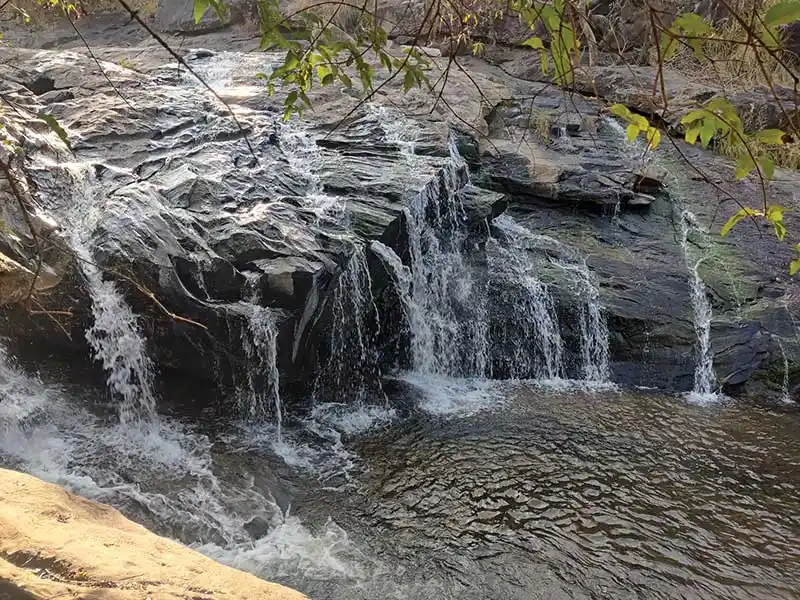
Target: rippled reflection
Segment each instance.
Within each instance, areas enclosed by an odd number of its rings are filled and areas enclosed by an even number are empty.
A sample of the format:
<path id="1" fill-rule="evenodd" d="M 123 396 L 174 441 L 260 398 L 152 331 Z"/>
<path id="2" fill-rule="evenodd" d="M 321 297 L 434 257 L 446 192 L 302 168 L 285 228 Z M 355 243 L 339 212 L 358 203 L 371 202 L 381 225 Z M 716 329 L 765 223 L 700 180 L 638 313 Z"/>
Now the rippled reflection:
<path id="1" fill-rule="evenodd" d="M 557 395 L 531 389 L 520 391 L 504 410 L 452 421 L 420 421 L 363 444 L 360 451 L 369 469 L 364 482 L 372 531 L 383 543 L 383 558 L 394 557 L 420 565 L 421 571 L 445 573 L 450 596 L 462 598 L 800 598 L 800 433 L 798 415 L 724 407 L 696 407 L 674 399 L 622 396 Z"/>

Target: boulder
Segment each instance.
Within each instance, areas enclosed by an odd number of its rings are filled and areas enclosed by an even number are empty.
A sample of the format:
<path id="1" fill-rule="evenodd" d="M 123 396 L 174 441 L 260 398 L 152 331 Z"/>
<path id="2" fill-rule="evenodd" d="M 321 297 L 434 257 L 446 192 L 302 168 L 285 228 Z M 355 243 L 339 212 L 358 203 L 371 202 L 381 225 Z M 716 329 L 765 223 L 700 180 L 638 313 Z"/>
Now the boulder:
<path id="1" fill-rule="evenodd" d="M 304 600 L 305 596 L 293 590 L 222 565 L 178 543 L 156 535 L 127 519 L 117 509 L 76 496 L 59 487 L 26 474 L 0 469 L 0 593 L 6 597 L 42 600 L 59 596 L 88 597 L 99 595 L 110 600 L 130 600 L 153 597 L 168 600 L 185 599 L 187 593 L 199 600 L 251 598 L 256 597 L 266 600 Z"/>
<path id="2" fill-rule="evenodd" d="M 210 5 L 198 23 L 194 19 L 194 0 L 158 0 L 158 7 L 154 16 L 156 28 L 160 31 L 169 33 L 196 34 L 205 33 L 249 21 L 257 20 L 258 14 L 258 3 L 254 0 L 227 0 L 223 3 L 226 8 L 225 14 L 219 16 Z"/>

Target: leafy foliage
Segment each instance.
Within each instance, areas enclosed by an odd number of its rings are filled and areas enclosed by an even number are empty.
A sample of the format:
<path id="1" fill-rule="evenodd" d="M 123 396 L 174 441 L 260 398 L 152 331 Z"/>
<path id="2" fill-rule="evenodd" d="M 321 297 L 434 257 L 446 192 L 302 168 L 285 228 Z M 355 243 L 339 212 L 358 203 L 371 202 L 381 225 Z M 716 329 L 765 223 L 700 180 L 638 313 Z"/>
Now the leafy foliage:
<path id="1" fill-rule="evenodd" d="M 610 107 L 610 112 L 623 120 L 627 123 L 626 133 L 628 141 L 632 143 L 637 139 L 640 133 L 643 133 L 646 141 L 648 150 L 657 148 L 661 141 L 661 135 L 658 129 L 650 125 L 649 120 L 640 115 L 633 113 L 625 106 L 621 104 L 615 104 Z"/>

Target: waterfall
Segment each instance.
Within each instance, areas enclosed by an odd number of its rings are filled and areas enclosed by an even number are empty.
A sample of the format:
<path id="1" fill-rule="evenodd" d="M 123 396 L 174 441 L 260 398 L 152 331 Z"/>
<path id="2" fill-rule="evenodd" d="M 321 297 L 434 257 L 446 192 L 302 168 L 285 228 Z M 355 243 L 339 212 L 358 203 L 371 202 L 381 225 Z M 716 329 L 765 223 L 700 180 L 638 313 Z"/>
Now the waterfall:
<path id="1" fill-rule="evenodd" d="M 533 336 L 538 347 L 537 352 L 545 358 L 533 375 L 541 379 L 560 379 L 565 375 L 564 346 L 554 299 L 549 285 L 543 283 L 537 273 L 537 267 L 527 252 L 534 251 L 547 256 L 547 262 L 568 276 L 571 289 L 579 304 L 578 324 L 580 357 L 579 376 L 584 382 L 605 383 L 610 381 L 609 333 L 601 302 L 598 284 L 585 259 L 572 248 L 550 237 L 533 233 L 506 214 L 494 220 L 493 225 L 502 236 L 502 246 L 491 245 L 500 256 L 489 262 L 493 272 L 504 276 L 508 286 L 522 288 L 522 295 L 515 300 L 514 320 L 508 323 L 510 335 L 519 344 L 526 343 L 519 337 Z M 518 334 L 522 331 L 526 332 L 524 336 Z"/>
<path id="2" fill-rule="evenodd" d="M 549 289 L 536 275 L 534 266 L 520 242 L 528 232 L 509 216 L 501 215 L 492 224 L 504 234 L 505 245 L 494 238 L 490 239 L 489 265 L 492 278 L 496 278 L 502 289 L 499 300 L 509 299 L 504 309 L 514 320 L 504 320 L 500 335 L 501 347 L 495 353 L 503 371 L 512 379 L 524 379 L 533 377 L 542 380 L 557 380 L 564 377 L 564 347 L 554 301 Z"/>
<path id="3" fill-rule="evenodd" d="M 703 402 L 715 399 L 716 378 L 713 367 L 713 353 L 711 345 L 711 333 L 712 309 L 707 297 L 704 283 L 698 271 L 702 258 L 696 261 L 692 259 L 689 249 L 689 236 L 692 231 L 703 232 L 694 216 L 689 210 L 684 210 L 680 216 L 680 244 L 684 257 L 685 262 L 690 274 L 691 301 L 694 317 L 694 327 L 696 335 L 696 358 L 693 390 L 691 396 L 696 401 Z"/>
<path id="4" fill-rule="evenodd" d="M 257 290 L 257 280 L 251 280 L 250 284 L 254 290 L 249 301 L 244 306 L 246 328 L 242 333 L 243 347 L 250 363 L 247 368 L 248 392 L 239 397 L 240 412 L 252 423 L 266 420 L 270 413 L 274 412 L 278 441 L 282 437 L 283 411 L 280 393 L 280 377 L 277 364 L 277 321 L 273 310 L 260 305 L 260 294 Z"/>
<path id="5" fill-rule="evenodd" d="M 451 143 L 451 159 L 413 200 L 406 214 L 408 228 L 412 278 L 412 300 L 417 309 L 411 312 L 412 356 L 415 370 L 424 373 L 465 377 L 474 376 L 482 377 L 490 374 L 490 358 L 485 286 L 476 279 L 464 254 L 467 232 L 466 218 L 458 193 L 469 181 L 466 166 Z"/>
<path id="6" fill-rule="evenodd" d="M 781 401 L 785 404 L 789 404 L 793 403 L 790 392 L 789 363 L 783 344 L 779 336 L 774 336 L 780 350 L 782 358 L 784 371 L 783 376 Z"/>
<path id="7" fill-rule="evenodd" d="M 107 385 L 113 396 L 119 400 L 119 416 L 123 424 L 153 421 L 157 419 L 153 364 L 147 352 L 147 344 L 140 327 L 138 317 L 127 303 L 122 293 L 115 282 L 104 279 L 102 269 L 97 265 L 91 247 L 91 236 L 98 223 L 100 216 L 94 197 L 97 192 L 92 165 L 87 164 L 63 166 L 72 180 L 71 212 L 67 217 L 70 244 L 75 254 L 92 302 L 93 325 L 86 331 L 86 338 L 92 350 L 92 357 L 102 364 L 107 374 Z"/>
<path id="8" fill-rule="evenodd" d="M 385 265 L 391 269 L 393 282 L 396 291 L 402 305 L 403 313 L 410 322 L 412 312 L 417 309 L 412 297 L 412 275 L 410 270 L 402 261 L 395 251 L 379 241 L 375 240 L 369 245 L 372 252 L 381 257 Z"/>
<path id="9" fill-rule="evenodd" d="M 348 263 L 337 280 L 331 298 L 331 326 L 328 362 L 319 375 L 325 380 L 318 383 L 318 387 L 323 386 L 337 396 L 363 404 L 369 400 L 371 395 L 383 396 L 380 369 L 375 341 L 379 333 L 379 317 L 372 293 L 372 283 L 363 245 L 355 245 Z"/>
<path id="10" fill-rule="evenodd" d="M 550 289 L 540 278 L 526 246 L 540 251 L 542 246 L 557 245 L 559 254 L 568 256 L 555 265 L 569 273 L 580 301 L 580 377 L 586 381 L 602 383 L 610 379 L 608 327 L 601 306 L 598 285 L 585 260 L 576 258 L 573 250 L 549 238 L 533 234 L 505 214 L 493 221 L 500 238 L 488 240 L 486 256 L 488 276 L 473 262 L 480 253 L 471 253 L 468 224 L 459 193 L 470 182 L 466 165 L 451 140 L 451 159 L 416 197 L 405 212 L 409 241 L 410 272 L 393 253 L 380 246 L 373 246 L 394 272 L 395 285 L 409 323 L 412 364 L 416 373 L 457 377 L 500 377 L 560 380 L 566 376 L 565 351 L 554 299 Z M 504 309 L 499 318 L 491 318 L 489 310 L 501 305 Z"/>

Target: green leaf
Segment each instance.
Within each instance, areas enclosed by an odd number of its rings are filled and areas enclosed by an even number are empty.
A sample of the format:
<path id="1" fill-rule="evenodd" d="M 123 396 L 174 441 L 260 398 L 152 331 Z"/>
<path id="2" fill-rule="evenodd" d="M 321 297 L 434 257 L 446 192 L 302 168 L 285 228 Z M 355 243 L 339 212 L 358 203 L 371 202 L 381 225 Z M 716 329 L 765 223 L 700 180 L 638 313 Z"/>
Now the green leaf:
<path id="1" fill-rule="evenodd" d="M 345 73 L 344 72 L 340 72 L 339 74 L 339 78 L 342 83 L 348 88 L 352 88 L 352 81 L 350 77 Z"/>
<path id="2" fill-rule="evenodd" d="M 539 52 L 540 62 L 540 69 L 543 75 L 547 75 L 549 72 L 549 62 L 547 54 L 544 50 Z"/>
<path id="3" fill-rule="evenodd" d="M 693 51 L 694 56 L 701 61 L 705 61 L 706 58 L 702 46 L 702 41 L 698 39 L 689 39 L 688 42 Z"/>
<path id="4" fill-rule="evenodd" d="M 650 126 L 649 121 L 644 117 L 640 115 L 636 114 L 632 114 L 630 119 L 631 123 L 638 127 L 642 131 L 646 131 Z"/>
<path id="5" fill-rule="evenodd" d="M 193 14 L 195 23 L 199 23 L 205 14 L 210 4 L 209 0 L 194 0 L 194 7 Z"/>
<path id="6" fill-rule="evenodd" d="M 635 141 L 640 131 L 638 127 L 633 124 L 627 125 L 626 132 L 627 137 L 629 144 Z"/>
<path id="7" fill-rule="evenodd" d="M 404 76 L 403 88 L 406 93 L 414 87 L 416 82 L 412 71 L 407 70 Z"/>
<path id="8" fill-rule="evenodd" d="M 759 159 L 759 163 L 762 173 L 765 178 L 769 180 L 773 179 L 775 170 L 775 161 L 769 156 L 765 155 Z"/>
<path id="9" fill-rule="evenodd" d="M 660 145 L 661 141 L 661 135 L 658 129 L 651 127 L 646 131 L 646 139 L 648 143 L 648 147 L 651 149 L 655 149 Z"/>
<path id="10" fill-rule="evenodd" d="M 722 227 L 719 234 L 723 237 L 727 235 L 740 220 L 748 216 L 759 216 L 763 214 L 762 212 L 752 208 L 744 207 L 730 217 Z"/>
<path id="11" fill-rule="evenodd" d="M 662 57 L 664 61 L 671 59 L 677 51 L 678 45 L 670 32 L 666 31 L 662 33 L 660 43 Z"/>
<path id="12" fill-rule="evenodd" d="M 800 269 L 800 258 L 796 258 L 798 259 L 793 259 L 790 263 L 790 265 L 789 272 L 791 276 L 794 276 Z"/>
<path id="13" fill-rule="evenodd" d="M 759 23 L 754 30 L 758 38 L 764 45 L 767 49 L 774 50 L 780 49 L 781 43 L 780 39 L 781 37 L 779 32 L 777 26 L 771 26 L 761 27 Z"/>
<path id="14" fill-rule="evenodd" d="M 544 50 L 545 47 L 541 38 L 537 36 L 532 36 L 534 37 L 529 38 L 522 43 L 522 45 L 527 46 L 534 49 Z"/>
<path id="15" fill-rule="evenodd" d="M 761 142 L 767 144 L 783 144 L 783 138 L 785 134 L 782 130 L 776 129 L 766 129 L 755 132 L 756 139 Z"/>
<path id="16" fill-rule="evenodd" d="M 71 149 L 67 133 L 53 116 L 40 111 L 37 116 L 41 120 L 45 122 L 49 127 L 61 140 L 67 147 Z"/>
<path id="17" fill-rule="evenodd" d="M 317 75 L 320 81 L 325 85 L 324 81 L 327 76 L 331 76 L 331 79 L 333 74 L 332 70 L 329 66 L 325 65 L 319 65 L 317 68 Z"/>
<path id="18" fill-rule="evenodd" d="M 737 160 L 735 174 L 735 178 L 738 180 L 743 178 L 750 174 L 755 168 L 755 164 L 752 158 L 749 153 L 743 155 Z"/>
<path id="19" fill-rule="evenodd" d="M 716 132 L 715 120 L 707 119 L 702 122 L 699 133 L 702 147 L 707 149 L 711 140 Z"/>
<path id="20" fill-rule="evenodd" d="M 777 237 L 780 242 L 784 240 L 786 233 L 786 229 L 783 222 L 783 215 L 785 211 L 784 207 L 777 205 L 772 205 L 768 207 L 765 217 L 770 223 L 772 223 Z"/>
<path id="21" fill-rule="evenodd" d="M 709 116 L 708 111 L 701 109 L 696 109 L 689 112 L 681 118 L 680 123 L 684 125 L 687 125 L 696 121 L 704 119 Z"/>
<path id="22" fill-rule="evenodd" d="M 766 12 L 763 19 L 764 23 L 769 27 L 781 25 L 786 25 L 794 22 L 800 19 L 800 0 L 789 0 L 775 5 L 769 8 Z"/>
<path id="23" fill-rule="evenodd" d="M 628 121 L 630 120 L 632 114 L 630 110 L 624 105 L 620 104 L 613 104 L 609 109 L 611 113 L 615 115 Z"/>
<path id="24" fill-rule="evenodd" d="M 292 107 L 296 103 L 298 96 L 298 90 L 293 90 L 288 93 L 284 101 L 284 106 L 288 107 Z"/>
<path id="25" fill-rule="evenodd" d="M 291 51 L 288 51 L 286 56 L 284 64 L 282 68 L 287 71 L 297 68 L 299 64 L 299 59 L 295 53 Z"/>
<path id="26" fill-rule="evenodd" d="M 700 133 L 700 126 L 695 126 L 697 127 L 692 127 L 687 129 L 685 133 L 685 141 L 690 144 L 695 144 Z"/>
<path id="27" fill-rule="evenodd" d="M 703 19 L 703 17 L 696 13 L 687 12 L 679 15 L 673 22 L 673 27 L 678 28 L 688 35 L 695 36 L 701 36 L 707 34 L 713 30 L 712 25 Z"/>

